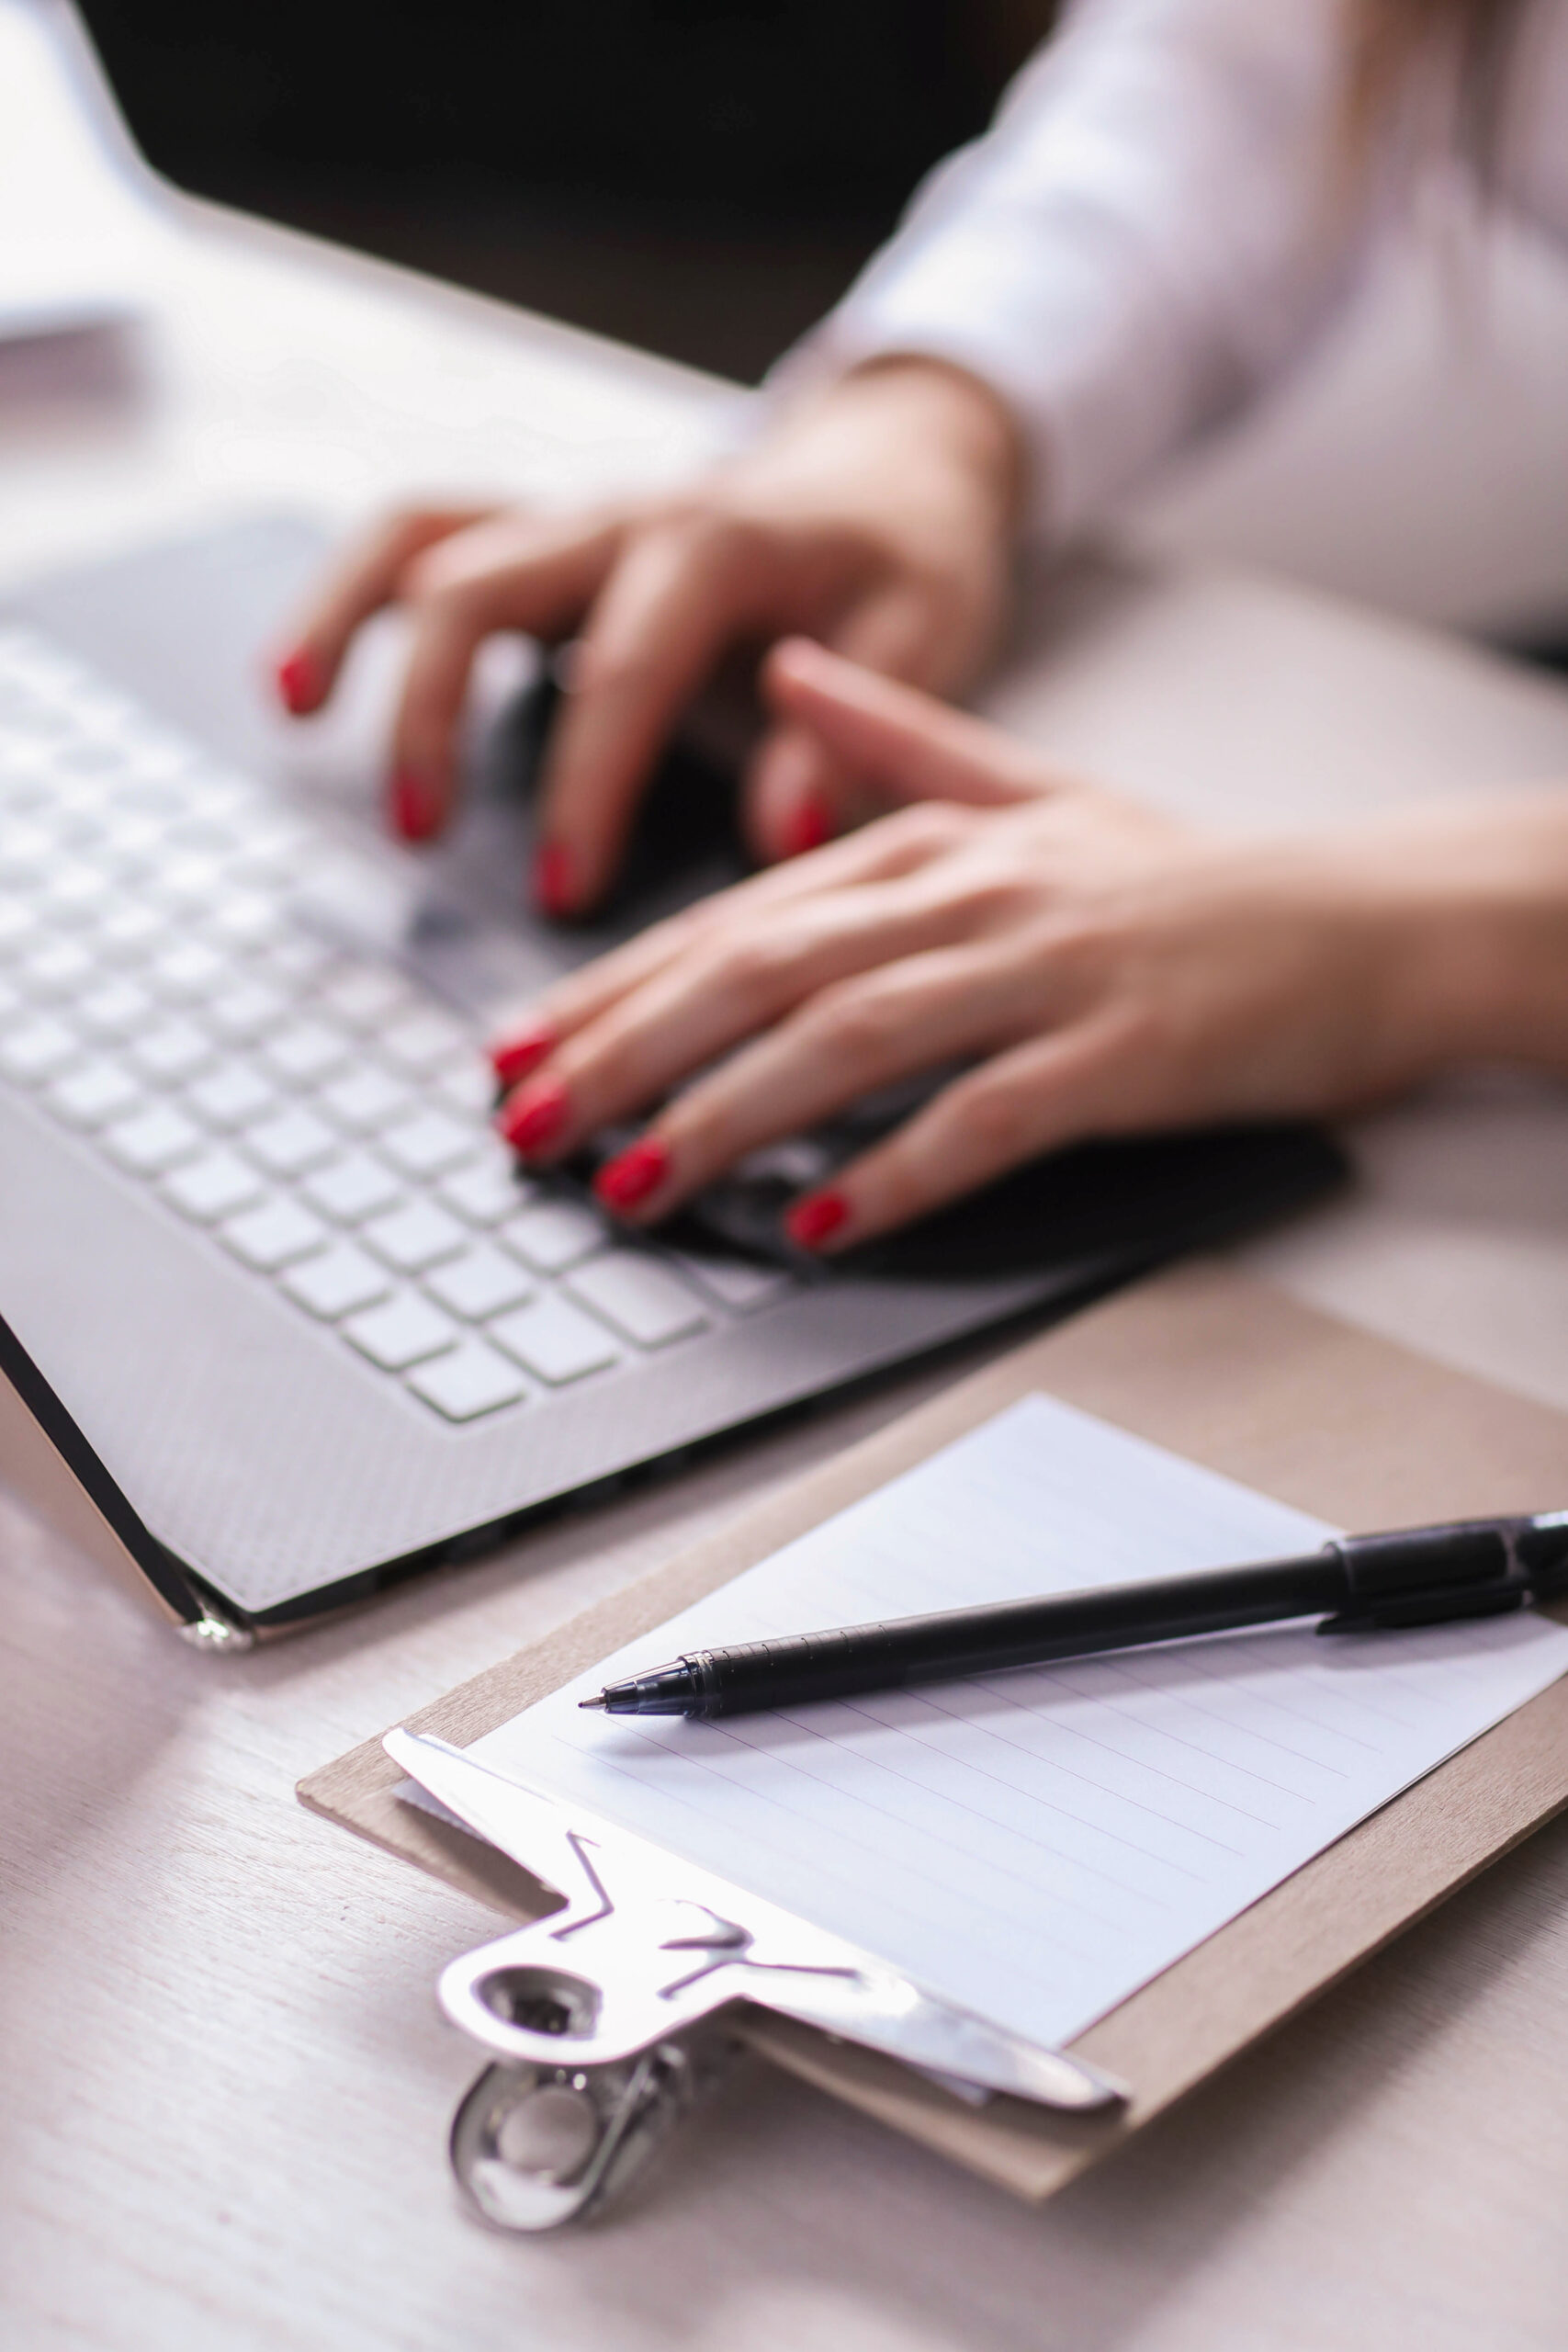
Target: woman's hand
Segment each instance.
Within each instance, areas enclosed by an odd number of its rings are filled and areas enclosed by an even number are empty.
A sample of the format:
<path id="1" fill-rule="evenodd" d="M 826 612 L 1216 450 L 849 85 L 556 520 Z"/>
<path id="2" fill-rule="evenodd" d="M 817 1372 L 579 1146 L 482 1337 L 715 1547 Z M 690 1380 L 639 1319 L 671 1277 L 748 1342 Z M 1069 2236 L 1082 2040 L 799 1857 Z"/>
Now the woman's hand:
<path id="1" fill-rule="evenodd" d="M 423 840 L 440 831 L 455 801 L 457 725 L 479 644 L 497 630 L 520 630 L 555 642 L 576 638 L 568 699 L 547 753 L 535 888 L 550 913 L 588 910 L 613 879 L 646 779 L 683 710 L 727 654 L 802 629 L 875 670 L 948 693 L 968 681 L 992 649 L 1005 615 L 1021 459 L 1017 432 L 998 400 L 975 379 L 942 363 L 915 359 L 877 363 L 802 403 L 769 438 L 685 492 L 564 516 L 473 508 L 416 511 L 393 518 L 347 554 L 303 612 L 276 674 L 284 704 L 299 716 L 320 708 L 362 623 L 389 603 L 410 608 L 413 641 L 394 735 L 389 813 L 404 837 Z M 826 741 L 783 717 L 761 739 L 745 774 L 745 824 L 760 857 L 771 860 L 818 845 L 839 829 L 846 775 Z"/>
<path id="2" fill-rule="evenodd" d="M 840 1248 L 911 1219 L 1049 1148 L 1083 1137 L 1358 1105 L 1465 1053 L 1532 1050 L 1568 1062 L 1568 822 L 1547 800 L 1430 813 L 1314 839 L 1219 840 L 1050 772 L 1021 746 L 976 720 L 796 641 L 775 651 L 766 679 L 782 726 L 808 731 L 836 763 L 916 804 L 815 854 L 699 905 L 562 982 L 495 1057 L 509 1093 L 500 1125 L 525 1159 L 548 1162 L 690 1080 L 598 1180 L 606 1204 L 637 1224 L 658 1219 L 752 1150 L 821 1120 L 875 1087 L 957 1060 L 967 1066 L 907 1123 L 791 1212 L 792 1236 L 804 1246 Z"/>

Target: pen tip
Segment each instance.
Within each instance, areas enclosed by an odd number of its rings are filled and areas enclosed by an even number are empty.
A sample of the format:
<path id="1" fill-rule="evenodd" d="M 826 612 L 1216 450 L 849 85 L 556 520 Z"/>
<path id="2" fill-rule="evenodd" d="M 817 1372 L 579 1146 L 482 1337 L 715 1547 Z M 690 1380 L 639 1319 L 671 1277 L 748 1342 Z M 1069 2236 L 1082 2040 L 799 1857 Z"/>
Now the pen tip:
<path id="1" fill-rule="evenodd" d="M 605 1704 L 604 1694 L 601 1693 L 585 1698 L 578 1702 L 580 1709 L 604 1710 Z"/>

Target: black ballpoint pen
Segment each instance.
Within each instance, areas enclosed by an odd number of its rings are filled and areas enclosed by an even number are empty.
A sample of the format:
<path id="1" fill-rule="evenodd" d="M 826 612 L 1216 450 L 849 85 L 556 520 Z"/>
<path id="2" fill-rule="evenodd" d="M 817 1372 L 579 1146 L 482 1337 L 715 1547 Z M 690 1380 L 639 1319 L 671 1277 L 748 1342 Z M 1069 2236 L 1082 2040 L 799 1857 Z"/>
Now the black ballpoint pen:
<path id="1" fill-rule="evenodd" d="M 701 1718 L 790 1706 L 1314 1615 L 1321 1634 L 1375 1631 L 1502 1612 L 1568 1592 L 1568 1510 L 1523 1517 L 1452 1523 L 1333 1541 L 1310 1555 L 690 1653 L 653 1671 L 609 1686 L 579 1704 L 615 1714 L 682 1714 Z"/>

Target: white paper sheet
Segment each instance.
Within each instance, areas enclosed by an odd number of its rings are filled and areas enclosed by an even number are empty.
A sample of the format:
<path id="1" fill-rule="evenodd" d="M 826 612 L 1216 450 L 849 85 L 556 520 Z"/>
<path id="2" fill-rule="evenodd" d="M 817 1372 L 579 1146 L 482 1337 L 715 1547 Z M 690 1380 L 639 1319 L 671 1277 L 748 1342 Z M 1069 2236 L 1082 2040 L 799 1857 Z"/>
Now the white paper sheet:
<path id="1" fill-rule="evenodd" d="M 1568 1631 L 1529 1614 L 1340 1641 L 1290 1626 L 714 1724 L 584 1714 L 575 1702 L 604 1681 L 700 1646 L 1302 1552 L 1336 1530 L 1052 1400 L 1031 1396 L 479 1742 L 473 1752 L 501 1770 L 579 1801 L 848 1937 L 948 1997 L 1046 2043 L 1065 2041 L 1258 1899 L 1356 1823 L 1568 1669 Z"/>

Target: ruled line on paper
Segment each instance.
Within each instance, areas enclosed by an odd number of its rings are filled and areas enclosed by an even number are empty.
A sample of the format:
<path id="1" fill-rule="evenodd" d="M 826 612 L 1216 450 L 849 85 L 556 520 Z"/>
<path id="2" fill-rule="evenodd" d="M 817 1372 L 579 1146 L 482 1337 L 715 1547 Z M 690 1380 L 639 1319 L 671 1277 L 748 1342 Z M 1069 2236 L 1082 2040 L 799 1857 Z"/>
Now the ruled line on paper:
<path id="1" fill-rule="evenodd" d="M 1309 1551 L 1335 1529 L 1045 1396 L 1028 1396 L 479 1741 L 474 1752 L 500 1770 L 577 1801 L 846 1937 L 952 1999 L 1048 2043 L 1066 2041 L 1237 1915 L 1351 1826 L 1568 1669 L 1568 1630 L 1527 1613 L 1338 1643 L 1285 1625 L 712 1724 L 582 1714 L 575 1702 L 604 1681 L 690 1648 Z"/>

